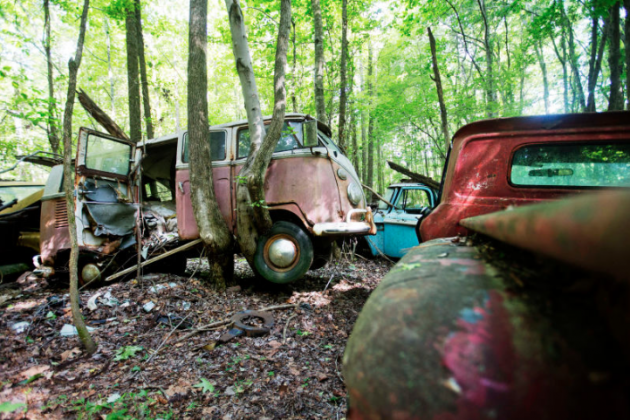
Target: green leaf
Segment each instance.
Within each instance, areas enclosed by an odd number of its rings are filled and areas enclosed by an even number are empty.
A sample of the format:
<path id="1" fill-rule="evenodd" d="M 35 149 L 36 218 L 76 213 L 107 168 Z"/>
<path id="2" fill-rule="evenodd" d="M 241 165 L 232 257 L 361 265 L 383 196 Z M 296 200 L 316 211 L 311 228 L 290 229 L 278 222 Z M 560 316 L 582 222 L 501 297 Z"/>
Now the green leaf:
<path id="1" fill-rule="evenodd" d="M 26 411 L 26 404 L 22 403 L 2 402 L 4 403 L 0 403 L 0 413 L 9 413 L 14 412 L 18 410 Z"/>
<path id="2" fill-rule="evenodd" d="M 121 348 L 120 348 L 116 351 L 116 355 L 113 361 L 117 361 L 126 360 L 132 357 L 135 357 L 136 353 L 143 350 L 143 347 L 139 346 L 125 346 Z"/>
<path id="3" fill-rule="evenodd" d="M 195 388 L 200 388 L 202 392 L 203 393 L 210 392 L 214 392 L 214 387 L 208 380 L 204 378 L 200 378 L 201 382 L 193 386 Z"/>

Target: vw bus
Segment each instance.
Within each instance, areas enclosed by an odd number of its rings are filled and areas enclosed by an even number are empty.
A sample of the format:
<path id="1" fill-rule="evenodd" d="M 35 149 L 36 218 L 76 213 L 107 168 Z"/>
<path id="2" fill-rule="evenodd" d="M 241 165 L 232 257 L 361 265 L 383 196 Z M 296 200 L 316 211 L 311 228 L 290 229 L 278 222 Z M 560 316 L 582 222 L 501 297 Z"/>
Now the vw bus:
<path id="1" fill-rule="evenodd" d="M 76 211 L 77 233 L 80 252 L 80 273 L 84 281 L 90 281 L 131 263 L 139 246 L 144 261 L 200 238 L 191 203 L 190 169 L 187 132 L 180 132 L 136 144 L 82 127 L 79 133 L 75 166 Z M 288 283 L 301 278 L 307 270 L 323 266 L 330 253 L 332 241 L 337 237 L 374 234 L 376 229 L 356 172 L 349 160 L 331 139 L 331 129 L 306 114 L 286 114 L 283 132 L 274 153 L 265 178 L 266 203 L 274 223 L 271 234 L 264 238 L 256 257 L 256 271 L 271 282 Z M 247 121 L 243 120 L 211 127 L 210 142 L 214 187 L 220 210 L 232 232 L 236 230 L 236 206 L 235 187 L 239 173 L 249 153 L 250 139 Z M 40 272 L 50 274 L 67 270 L 69 247 L 68 223 L 62 187 L 63 169 L 61 165 L 53 168 L 42 198 Z M 174 271 L 185 269 L 186 253 L 176 253 L 168 261 L 168 268 Z"/>

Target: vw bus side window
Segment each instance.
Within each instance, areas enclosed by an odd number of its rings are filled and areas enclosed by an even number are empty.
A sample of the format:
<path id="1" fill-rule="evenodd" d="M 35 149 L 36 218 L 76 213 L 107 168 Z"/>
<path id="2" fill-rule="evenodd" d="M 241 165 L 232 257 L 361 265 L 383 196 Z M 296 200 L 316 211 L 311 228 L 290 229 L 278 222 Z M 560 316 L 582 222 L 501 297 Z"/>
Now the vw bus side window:
<path id="1" fill-rule="evenodd" d="M 281 136 L 273 153 L 296 149 L 302 146 L 303 140 L 302 122 L 297 122 L 291 121 L 284 124 Z M 251 143 L 250 133 L 248 128 L 239 130 L 238 135 L 238 158 L 246 158 L 249 154 Z M 265 131 L 269 127 L 265 124 Z"/>
<path id="2" fill-rule="evenodd" d="M 225 160 L 226 156 L 226 131 L 216 131 L 214 132 L 210 132 L 210 138 L 211 160 L 214 161 L 220 161 Z M 189 163 L 189 157 L 188 131 L 184 135 L 184 150 L 182 159 L 184 163 Z"/>
<path id="3" fill-rule="evenodd" d="M 615 187 L 630 186 L 630 145 L 626 144 L 602 143 L 596 144 L 567 144 L 555 145 L 551 144 L 526 146 L 519 149 L 514 153 L 511 169 L 510 181 L 514 186 L 561 187 Z"/>
<path id="4" fill-rule="evenodd" d="M 87 140 L 86 158 L 85 162 L 86 168 L 103 172 L 111 173 L 124 176 L 128 175 L 130 167 L 131 149 L 130 145 L 113 140 L 89 134 Z"/>

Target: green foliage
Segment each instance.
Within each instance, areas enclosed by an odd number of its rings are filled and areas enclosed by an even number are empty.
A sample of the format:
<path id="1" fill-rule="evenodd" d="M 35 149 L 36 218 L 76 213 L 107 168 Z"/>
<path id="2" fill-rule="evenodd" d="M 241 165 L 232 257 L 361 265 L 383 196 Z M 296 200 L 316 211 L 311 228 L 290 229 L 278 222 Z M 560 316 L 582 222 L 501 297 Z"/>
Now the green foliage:
<path id="1" fill-rule="evenodd" d="M 26 412 L 27 408 L 26 404 L 22 403 L 4 402 L 0 403 L 0 413 L 13 413 L 11 412 L 21 411 Z"/>
<path id="2" fill-rule="evenodd" d="M 200 388 L 201 392 L 204 394 L 208 392 L 213 393 L 215 389 L 213 385 L 206 379 L 204 378 L 200 378 L 201 382 L 193 386 L 195 388 Z"/>
<path id="3" fill-rule="evenodd" d="M 139 346 L 124 346 L 116 350 L 116 356 L 114 357 L 114 361 L 123 361 L 136 356 L 136 352 L 137 353 L 143 350 L 143 347 Z"/>

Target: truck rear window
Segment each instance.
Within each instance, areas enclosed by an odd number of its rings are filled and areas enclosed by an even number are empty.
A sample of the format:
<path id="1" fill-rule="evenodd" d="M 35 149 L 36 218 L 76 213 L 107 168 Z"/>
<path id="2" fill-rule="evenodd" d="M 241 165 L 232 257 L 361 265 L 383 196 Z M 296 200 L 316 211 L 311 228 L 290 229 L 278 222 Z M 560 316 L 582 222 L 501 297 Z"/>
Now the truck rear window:
<path id="1" fill-rule="evenodd" d="M 630 144 L 607 143 L 589 144 L 577 144 L 563 144 L 533 145 L 520 148 L 514 154 L 511 168 L 510 181 L 514 186 L 532 187 L 530 186 L 549 187 L 630 187 Z"/>

